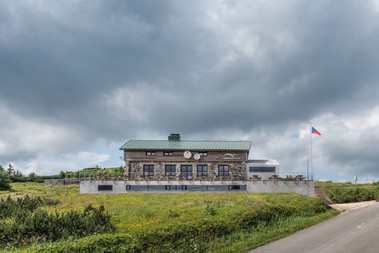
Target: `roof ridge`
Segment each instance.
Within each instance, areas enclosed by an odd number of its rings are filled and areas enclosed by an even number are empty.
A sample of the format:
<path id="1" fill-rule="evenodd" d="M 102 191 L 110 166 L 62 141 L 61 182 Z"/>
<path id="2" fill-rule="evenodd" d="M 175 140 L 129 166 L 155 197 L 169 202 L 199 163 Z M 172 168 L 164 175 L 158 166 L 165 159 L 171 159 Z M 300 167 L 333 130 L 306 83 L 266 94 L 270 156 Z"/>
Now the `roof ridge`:
<path id="1" fill-rule="evenodd" d="M 131 141 L 162 141 L 179 142 L 191 141 L 200 142 L 252 142 L 248 140 L 234 140 L 236 141 L 230 140 L 165 140 L 161 139 L 163 140 L 128 140 Z"/>

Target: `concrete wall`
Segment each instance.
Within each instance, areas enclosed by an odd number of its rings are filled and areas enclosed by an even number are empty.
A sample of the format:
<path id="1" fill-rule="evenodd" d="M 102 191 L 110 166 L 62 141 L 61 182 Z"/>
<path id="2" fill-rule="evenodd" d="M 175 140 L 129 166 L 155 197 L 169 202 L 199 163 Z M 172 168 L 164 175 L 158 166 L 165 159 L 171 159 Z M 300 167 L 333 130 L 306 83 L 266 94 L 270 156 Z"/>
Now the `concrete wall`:
<path id="1" fill-rule="evenodd" d="M 80 194 L 103 193 L 127 193 L 139 191 L 140 192 L 144 192 L 165 191 L 170 192 L 174 190 L 179 191 L 245 191 L 253 193 L 270 193 L 293 192 L 308 196 L 315 196 L 314 182 L 309 180 L 309 187 L 307 181 L 277 181 L 271 180 L 249 181 L 209 181 L 174 180 L 170 181 L 80 181 Z M 99 187 L 104 189 L 100 190 L 99 191 Z"/>
<path id="2" fill-rule="evenodd" d="M 303 195 L 310 196 L 314 196 L 315 192 L 314 181 L 307 181 L 303 180 L 295 181 L 287 181 L 267 180 L 254 181 L 247 181 L 247 191 L 254 193 L 273 193 L 294 192 Z"/>

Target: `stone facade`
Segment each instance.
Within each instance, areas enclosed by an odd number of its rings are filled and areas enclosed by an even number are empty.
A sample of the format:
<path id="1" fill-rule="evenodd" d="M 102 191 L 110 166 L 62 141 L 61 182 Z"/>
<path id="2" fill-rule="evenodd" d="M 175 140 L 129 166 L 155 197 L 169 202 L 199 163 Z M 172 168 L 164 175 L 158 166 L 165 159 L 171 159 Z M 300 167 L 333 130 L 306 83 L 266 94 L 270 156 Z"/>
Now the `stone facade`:
<path id="1" fill-rule="evenodd" d="M 246 161 L 221 161 L 223 162 L 215 161 L 198 162 L 194 163 L 181 161 L 166 162 L 160 161 L 157 162 L 153 161 L 127 161 L 125 168 L 125 175 L 127 175 L 129 179 L 137 180 L 144 177 L 144 165 L 154 165 L 154 175 L 149 178 L 155 180 L 166 180 L 167 176 L 165 170 L 165 165 L 175 165 L 176 171 L 174 178 L 179 179 L 182 174 L 181 171 L 181 165 L 188 165 L 192 166 L 192 175 L 193 179 L 204 177 L 210 180 L 230 179 L 239 180 L 246 180 Z M 208 169 L 208 176 L 202 176 L 198 175 L 197 170 L 197 165 L 206 165 Z M 228 175 L 219 175 L 219 166 L 224 166 L 228 166 L 229 170 Z"/>

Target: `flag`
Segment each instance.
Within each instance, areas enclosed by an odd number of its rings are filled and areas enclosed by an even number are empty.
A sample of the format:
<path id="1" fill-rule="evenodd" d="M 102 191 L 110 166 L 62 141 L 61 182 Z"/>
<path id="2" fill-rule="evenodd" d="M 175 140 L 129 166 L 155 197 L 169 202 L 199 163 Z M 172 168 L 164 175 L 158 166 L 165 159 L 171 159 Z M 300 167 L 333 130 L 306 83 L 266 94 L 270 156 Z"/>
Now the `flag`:
<path id="1" fill-rule="evenodd" d="M 321 134 L 321 133 L 313 127 L 312 128 L 312 134 L 322 135 Z"/>

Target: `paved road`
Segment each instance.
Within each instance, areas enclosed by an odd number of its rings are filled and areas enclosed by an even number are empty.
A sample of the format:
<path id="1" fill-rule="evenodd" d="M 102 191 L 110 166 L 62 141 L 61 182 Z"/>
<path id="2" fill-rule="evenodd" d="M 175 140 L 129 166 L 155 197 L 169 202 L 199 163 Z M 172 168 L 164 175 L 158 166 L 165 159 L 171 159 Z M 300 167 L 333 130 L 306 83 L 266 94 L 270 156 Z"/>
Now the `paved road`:
<path id="1" fill-rule="evenodd" d="M 319 224 L 298 232 L 290 236 L 250 251 L 250 253 L 272 253 L 274 252 L 287 253 L 354 253 L 379 252 L 379 202 L 369 206 L 353 210 L 343 213 L 337 217 L 323 223 Z"/>

